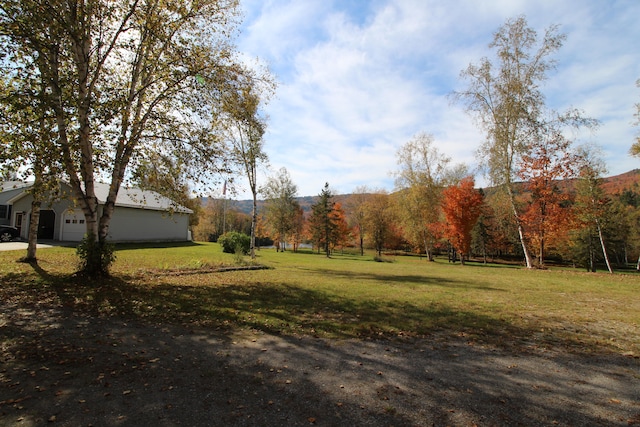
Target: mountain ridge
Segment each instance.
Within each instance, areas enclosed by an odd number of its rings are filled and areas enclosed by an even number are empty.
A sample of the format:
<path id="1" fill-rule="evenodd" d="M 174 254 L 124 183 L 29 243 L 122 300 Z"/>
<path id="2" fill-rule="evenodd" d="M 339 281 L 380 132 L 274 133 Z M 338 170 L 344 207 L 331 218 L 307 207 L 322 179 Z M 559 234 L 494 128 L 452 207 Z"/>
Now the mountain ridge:
<path id="1" fill-rule="evenodd" d="M 623 191 L 630 190 L 640 193 L 640 167 L 624 173 L 603 178 L 603 182 L 602 186 L 606 194 L 612 195 L 619 194 Z M 229 200 L 229 208 L 248 214 L 251 214 L 252 204 L 252 200 Z M 299 196 L 295 198 L 306 213 L 310 211 L 318 196 Z M 333 200 L 344 205 L 354 193 L 334 195 Z M 259 210 L 264 204 L 264 200 L 257 200 Z M 574 180 L 565 180 L 566 185 L 571 186 Z M 204 198 L 203 203 L 205 205 L 209 198 Z"/>

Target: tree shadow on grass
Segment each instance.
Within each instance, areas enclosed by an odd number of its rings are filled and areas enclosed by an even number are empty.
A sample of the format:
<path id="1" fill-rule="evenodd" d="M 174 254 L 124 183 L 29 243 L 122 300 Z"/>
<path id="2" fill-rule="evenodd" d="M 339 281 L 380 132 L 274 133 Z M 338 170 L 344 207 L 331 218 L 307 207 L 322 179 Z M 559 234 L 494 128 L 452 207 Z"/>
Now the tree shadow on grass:
<path id="1" fill-rule="evenodd" d="M 193 241 L 180 241 L 176 242 L 168 242 L 126 243 L 115 243 L 115 251 L 128 250 L 144 249 L 167 248 L 192 247 L 202 246 L 204 244 Z"/>
<path id="2" fill-rule="evenodd" d="M 349 425 L 628 425 L 635 415 L 633 403 L 639 398 L 633 375 L 640 375 L 636 362 L 619 356 L 596 359 L 571 355 L 543 356 L 503 350 L 476 344 L 465 338 L 430 335 L 426 339 L 382 340 L 377 332 L 401 326 L 410 318 L 450 332 L 457 331 L 455 317 L 469 317 L 462 323 L 486 321 L 493 327 L 509 327 L 505 322 L 474 313 L 460 313 L 447 306 L 421 308 L 408 304 L 384 304 L 373 301 L 354 301 L 285 284 L 178 286 L 161 280 L 154 286 L 134 283 L 135 277 L 112 278 L 98 284 L 83 283 L 79 278 L 49 275 L 44 283 L 15 280 L 14 287 L 31 286 L 33 302 L 43 297 L 36 290 L 52 295 L 44 303 L 15 305 L 0 300 L 1 342 L 0 425 L 30 424 L 156 426 Z M 376 325 L 371 331 L 345 327 L 334 330 L 342 322 Z M 239 340 L 234 334 L 238 327 L 251 329 L 254 339 Z M 368 338 L 341 340 L 313 339 L 314 331 L 341 338 Z M 283 329 L 285 323 L 301 325 L 299 329 Z M 512 329 L 510 333 L 525 334 L 533 331 Z"/>
<path id="3" fill-rule="evenodd" d="M 303 335 L 347 339 L 384 339 L 402 337 L 424 337 L 444 332 L 465 335 L 473 340 L 501 346 L 564 346 L 579 352 L 592 353 L 607 350 L 606 344 L 561 329 L 547 329 L 548 324 L 562 324 L 564 319 L 554 319 L 542 313 L 524 323 L 512 321 L 509 317 L 437 301 L 422 300 L 418 303 L 371 297 L 352 298 L 324 290 L 296 286 L 289 283 L 255 282 L 255 275 L 245 283 L 221 284 L 207 284 L 210 275 L 203 275 L 199 285 L 175 285 L 175 278 L 168 279 L 159 274 L 151 279 L 137 275 L 124 275 L 91 281 L 81 276 L 54 275 L 34 265 L 38 280 L 30 280 L 18 275 L 2 278 L 9 285 L 15 280 L 14 287 L 2 287 L 5 293 L 21 293 L 24 299 L 39 303 L 43 300 L 67 310 L 99 317 L 115 316 L 149 322 L 213 328 L 223 333 L 239 328 L 252 329 L 270 334 Z M 413 275 L 381 277 L 377 274 L 355 273 L 347 277 L 416 285 L 469 286 L 452 280 L 432 279 Z M 339 272 L 319 270 L 323 275 L 345 275 Z M 211 273 L 224 280 L 224 273 Z M 479 289 L 496 290 L 489 287 Z"/>
<path id="4" fill-rule="evenodd" d="M 373 282 L 384 282 L 384 284 L 397 284 L 419 286 L 437 286 L 463 288 L 471 288 L 481 290 L 499 291 L 503 292 L 504 290 L 487 285 L 480 282 L 461 281 L 448 278 L 438 277 L 432 277 L 425 275 L 386 274 L 376 272 L 349 272 L 329 269 L 313 268 L 309 268 L 307 271 L 315 272 L 328 277 L 337 277 L 350 280 L 370 280 Z"/>
<path id="5" fill-rule="evenodd" d="M 28 296 L 36 300 L 45 299 L 50 304 L 68 311 L 102 318 L 117 317 L 155 324 L 180 325 L 193 328 L 204 327 L 227 335 L 238 329 L 253 330 L 270 334 L 348 339 L 391 339 L 422 338 L 437 335 L 464 336 L 473 341 L 507 348 L 557 346 L 568 347 L 577 352 L 593 353 L 603 351 L 602 345 L 558 329 L 540 333 L 541 325 L 550 320 L 541 315 L 526 325 L 515 324 L 508 319 L 471 309 L 464 309 L 437 301 L 419 305 L 408 302 L 383 300 L 346 298 L 340 295 L 283 283 L 255 283 L 187 286 L 157 280 L 154 284 L 136 283 L 136 278 L 119 277 L 104 279 L 98 284 L 88 284 L 78 277 L 58 277 L 47 285 L 33 284 Z"/>

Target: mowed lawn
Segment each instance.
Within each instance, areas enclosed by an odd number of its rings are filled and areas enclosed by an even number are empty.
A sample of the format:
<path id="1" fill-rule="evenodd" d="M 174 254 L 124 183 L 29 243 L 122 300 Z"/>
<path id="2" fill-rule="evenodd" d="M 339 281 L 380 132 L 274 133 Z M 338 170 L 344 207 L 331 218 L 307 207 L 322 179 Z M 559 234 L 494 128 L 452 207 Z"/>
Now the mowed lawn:
<path id="1" fill-rule="evenodd" d="M 330 258 L 314 253 L 277 253 L 272 249 L 259 251 L 255 262 L 268 268 L 256 270 L 218 271 L 219 267 L 236 265 L 235 255 L 223 254 L 217 244 L 197 243 L 171 246 L 118 246 L 112 277 L 98 282 L 90 282 L 73 274 L 76 264 L 75 249 L 62 247 L 38 250 L 39 266 L 17 262 L 24 251 L 0 252 L 0 298 L 11 307 L 36 303 L 43 307 L 53 306 L 100 316 L 125 316 L 143 321 L 176 323 L 219 330 L 223 332 L 253 329 L 269 333 L 337 338 L 375 339 L 383 338 L 402 339 L 421 338 L 445 341 L 449 336 L 466 337 L 471 344 L 487 344 L 523 348 L 562 348 L 577 352 L 614 352 L 638 356 L 640 352 L 640 274 L 587 273 L 580 270 L 527 270 L 521 267 L 490 265 L 453 265 L 441 260 L 430 263 L 423 258 L 407 256 L 386 257 L 384 262 L 376 262 L 371 255 L 335 254 Z"/>

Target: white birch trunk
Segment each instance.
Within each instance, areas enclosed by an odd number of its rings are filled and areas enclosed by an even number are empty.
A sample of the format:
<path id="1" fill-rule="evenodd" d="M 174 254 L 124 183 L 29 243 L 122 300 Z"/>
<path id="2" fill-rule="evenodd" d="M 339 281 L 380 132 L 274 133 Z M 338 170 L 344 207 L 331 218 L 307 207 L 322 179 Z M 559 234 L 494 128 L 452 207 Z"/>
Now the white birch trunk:
<path id="1" fill-rule="evenodd" d="M 599 220 L 597 219 L 596 218 L 596 223 L 599 237 L 603 253 L 607 268 L 609 272 L 610 273 L 614 273 L 613 272 L 609 259 L 608 254 L 606 249 L 602 232 Z"/>
<path id="2" fill-rule="evenodd" d="M 508 193 L 512 210 L 517 224 L 518 232 L 519 237 L 523 251 L 527 268 L 529 269 L 533 268 L 533 262 L 525 241 L 524 230 L 518 214 L 515 202 L 515 197 L 509 183 L 508 185 Z"/>

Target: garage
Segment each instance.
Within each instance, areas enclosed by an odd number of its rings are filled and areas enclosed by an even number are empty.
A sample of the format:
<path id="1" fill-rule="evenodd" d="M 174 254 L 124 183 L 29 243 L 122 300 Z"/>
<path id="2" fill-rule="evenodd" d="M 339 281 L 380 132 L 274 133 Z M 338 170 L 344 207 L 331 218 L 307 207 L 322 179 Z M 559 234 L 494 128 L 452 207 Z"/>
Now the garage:
<path id="1" fill-rule="evenodd" d="M 86 233 L 86 227 L 84 214 L 81 212 L 68 210 L 63 213 L 61 236 L 60 241 L 81 241 Z"/>
<path id="2" fill-rule="evenodd" d="M 189 241 L 189 216 L 193 211 L 179 205 L 157 193 L 133 187 L 119 189 L 108 230 L 107 240 L 114 242 L 173 241 Z M 80 242 L 86 234 L 87 223 L 80 202 L 74 199 L 73 192 L 68 184 L 61 182 L 59 191 L 52 197 L 44 195 L 42 201 L 47 207 L 40 211 L 40 218 L 38 230 L 38 239 Z M 0 182 L 0 205 L 6 206 L 7 218 L 0 218 L 0 224 L 19 225 L 21 238 L 27 240 L 33 199 L 29 183 L 13 182 L 7 184 Z M 98 205 L 96 215 L 100 218 L 110 190 L 109 184 L 95 182 L 95 188 Z"/>
<path id="3" fill-rule="evenodd" d="M 39 217 L 38 232 L 37 236 L 39 240 L 40 239 L 50 240 L 54 239 L 55 222 L 56 216 L 54 210 L 41 210 Z"/>

